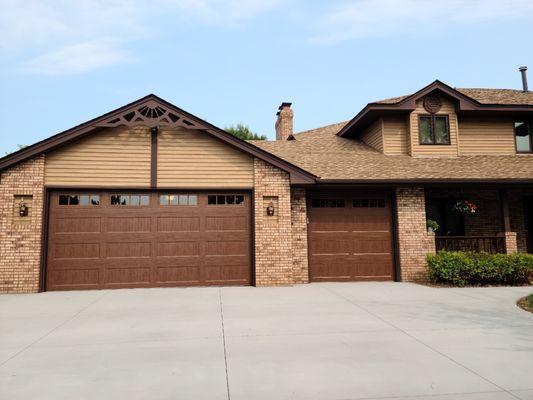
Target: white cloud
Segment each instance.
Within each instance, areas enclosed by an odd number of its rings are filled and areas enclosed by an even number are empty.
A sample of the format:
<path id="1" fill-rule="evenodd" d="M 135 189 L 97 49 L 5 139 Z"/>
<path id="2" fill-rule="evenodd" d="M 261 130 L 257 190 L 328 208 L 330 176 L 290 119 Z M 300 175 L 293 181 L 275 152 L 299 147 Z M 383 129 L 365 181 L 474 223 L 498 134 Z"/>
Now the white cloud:
<path id="1" fill-rule="evenodd" d="M 141 39 L 162 35 L 171 30 L 178 24 L 204 24 L 226 26 L 247 21 L 276 7 L 282 0 L 24 0 L 0 0 L 0 24 L 2 28 L 0 38 L 0 50 L 5 58 L 25 58 L 23 70 L 35 73 L 57 74 L 68 73 L 81 73 L 96 69 L 132 60 L 124 49 L 125 45 Z"/>
<path id="2" fill-rule="evenodd" d="M 100 39 L 69 46 L 38 56 L 25 63 L 24 68 L 28 72 L 47 75 L 54 75 L 75 74 L 82 73 L 101 68 L 134 61 L 134 58 L 118 46 L 113 40 L 105 39 Z"/>
<path id="3" fill-rule="evenodd" d="M 350 39 L 356 39 L 372 37 L 381 37 L 411 33 L 425 34 L 453 29 L 457 25 L 475 24 L 490 21 L 500 21 L 512 19 L 530 19 L 533 11 L 533 1 L 528 0 L 381 0 L 357 0 L 335 7 L 322 18 L 317 25 L 318 34 L 312 40 L 321 43 L 335 43 Z"/>

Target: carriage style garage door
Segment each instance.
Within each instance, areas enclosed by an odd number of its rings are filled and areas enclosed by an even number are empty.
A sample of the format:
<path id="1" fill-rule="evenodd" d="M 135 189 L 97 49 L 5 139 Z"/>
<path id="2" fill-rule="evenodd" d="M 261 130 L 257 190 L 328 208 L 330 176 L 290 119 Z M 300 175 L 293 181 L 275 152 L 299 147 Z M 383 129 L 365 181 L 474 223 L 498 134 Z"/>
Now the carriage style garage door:
<path id="1" fill-rule="evenodd" d="M 309 235 L 310 275 L 312 281 L 347 281 L 370 280 L 393 280 L 393 259 L 390 196 L 383 192 L 343 192 L 337 193 L 329 192 L 322 194 L 312 194 L 309 199 Z"/>
<path id="2" fill-rule="evenodd" d="M 247 285 L 251 283 L 251 246 L 250 196 L 246 193 L 217 193 L 129 192 L 117 190 L 112 192 L 92 191 L 71 191 L 51 192 L 50 199 L 47 257 L 46 270 L 46 290 L 54 290 L 209 285 Z"/>

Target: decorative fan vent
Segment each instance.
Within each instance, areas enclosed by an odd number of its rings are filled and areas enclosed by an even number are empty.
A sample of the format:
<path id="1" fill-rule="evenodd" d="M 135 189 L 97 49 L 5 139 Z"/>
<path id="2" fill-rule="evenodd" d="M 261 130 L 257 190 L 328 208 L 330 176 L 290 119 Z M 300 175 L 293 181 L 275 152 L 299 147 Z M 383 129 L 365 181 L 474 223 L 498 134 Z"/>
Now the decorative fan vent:
<path id="1" fill-rule="evenodd" d="M 161 116 L 167 111 L 163 109 L 164 108 L 158 106 L 154 108 L 148 107 L 149 106 L 144 106 L 138 110 L 140 114 L 144 116 L 145 117 L 153 119 Z"/>
<path id="2" fill-rule="evenodd" d="M 145 103 L 133 109 L 126 110 L 122 115 L 115 116 L 97 125 L 103 127 L 130 126 L 146 126 L 150 128 L 157 126 L 183 127 L 189 129 L 203 129 L 203 128 L 179 114 L 170 111 L 163 107 L 153 100 L 150 100 Z"/>
<path id="3" fill-rule="evenodd" d="M 438 112 L 441 108 L 442 106 L 442 102 L 439 96 L 438 96 L 432 94 L 425 96 L 425 97 L 423 101 L 423 105 L 427 112 L 434 114 Z"/>

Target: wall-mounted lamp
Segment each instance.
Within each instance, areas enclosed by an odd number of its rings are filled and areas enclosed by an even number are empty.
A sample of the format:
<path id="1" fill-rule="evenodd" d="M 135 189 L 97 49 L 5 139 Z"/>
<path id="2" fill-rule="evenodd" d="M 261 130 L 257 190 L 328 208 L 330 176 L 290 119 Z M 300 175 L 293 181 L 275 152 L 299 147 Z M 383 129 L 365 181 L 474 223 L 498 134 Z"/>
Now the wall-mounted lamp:
<path id="1" fill-rule="evenodd" d="M 274 216 L 275 210 L 273 202 L 270 202 L 266 209 L 267 215 L 270 216 Z"/>
<path id="2" fill-rule="evenodd" d="M 19 204 L 19 213 L 20 217 L 24 217 L 28 216 L 28 207 L 25 202 L 23 198 Z"/>

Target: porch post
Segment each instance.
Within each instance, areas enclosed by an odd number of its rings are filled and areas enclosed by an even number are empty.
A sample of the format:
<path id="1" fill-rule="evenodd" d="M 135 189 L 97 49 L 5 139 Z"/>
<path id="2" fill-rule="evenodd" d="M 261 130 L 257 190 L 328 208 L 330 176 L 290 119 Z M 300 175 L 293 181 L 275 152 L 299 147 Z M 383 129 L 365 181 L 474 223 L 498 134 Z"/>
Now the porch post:
<path id="1" fill-rule="evenodd" d="M 425 197 L 425 192 L 423 187 L 396 187 L 396 219 L 397 223 L 398 259 L 400 267 L 400 277 L 402 281 L 427 281 L 427 262 L 426 260 L 427 254 L 435 254 L 435 238 L 434 234 L 428 234 L 426 226 Z"/>
<path id="2" fill-rule="evenodd" d="M 505 245 L 505 250 L 506 254 L 512 254 L 518 252 L 517 245 L 517 236 L 516 232 L 511 232 L 510 214 L 509 207 L 508 194 L 506 189 L 500 189 L 499 191 L 500 207 L 501 211 L 503 232 L 499 234 L 504 237 Z"/>

